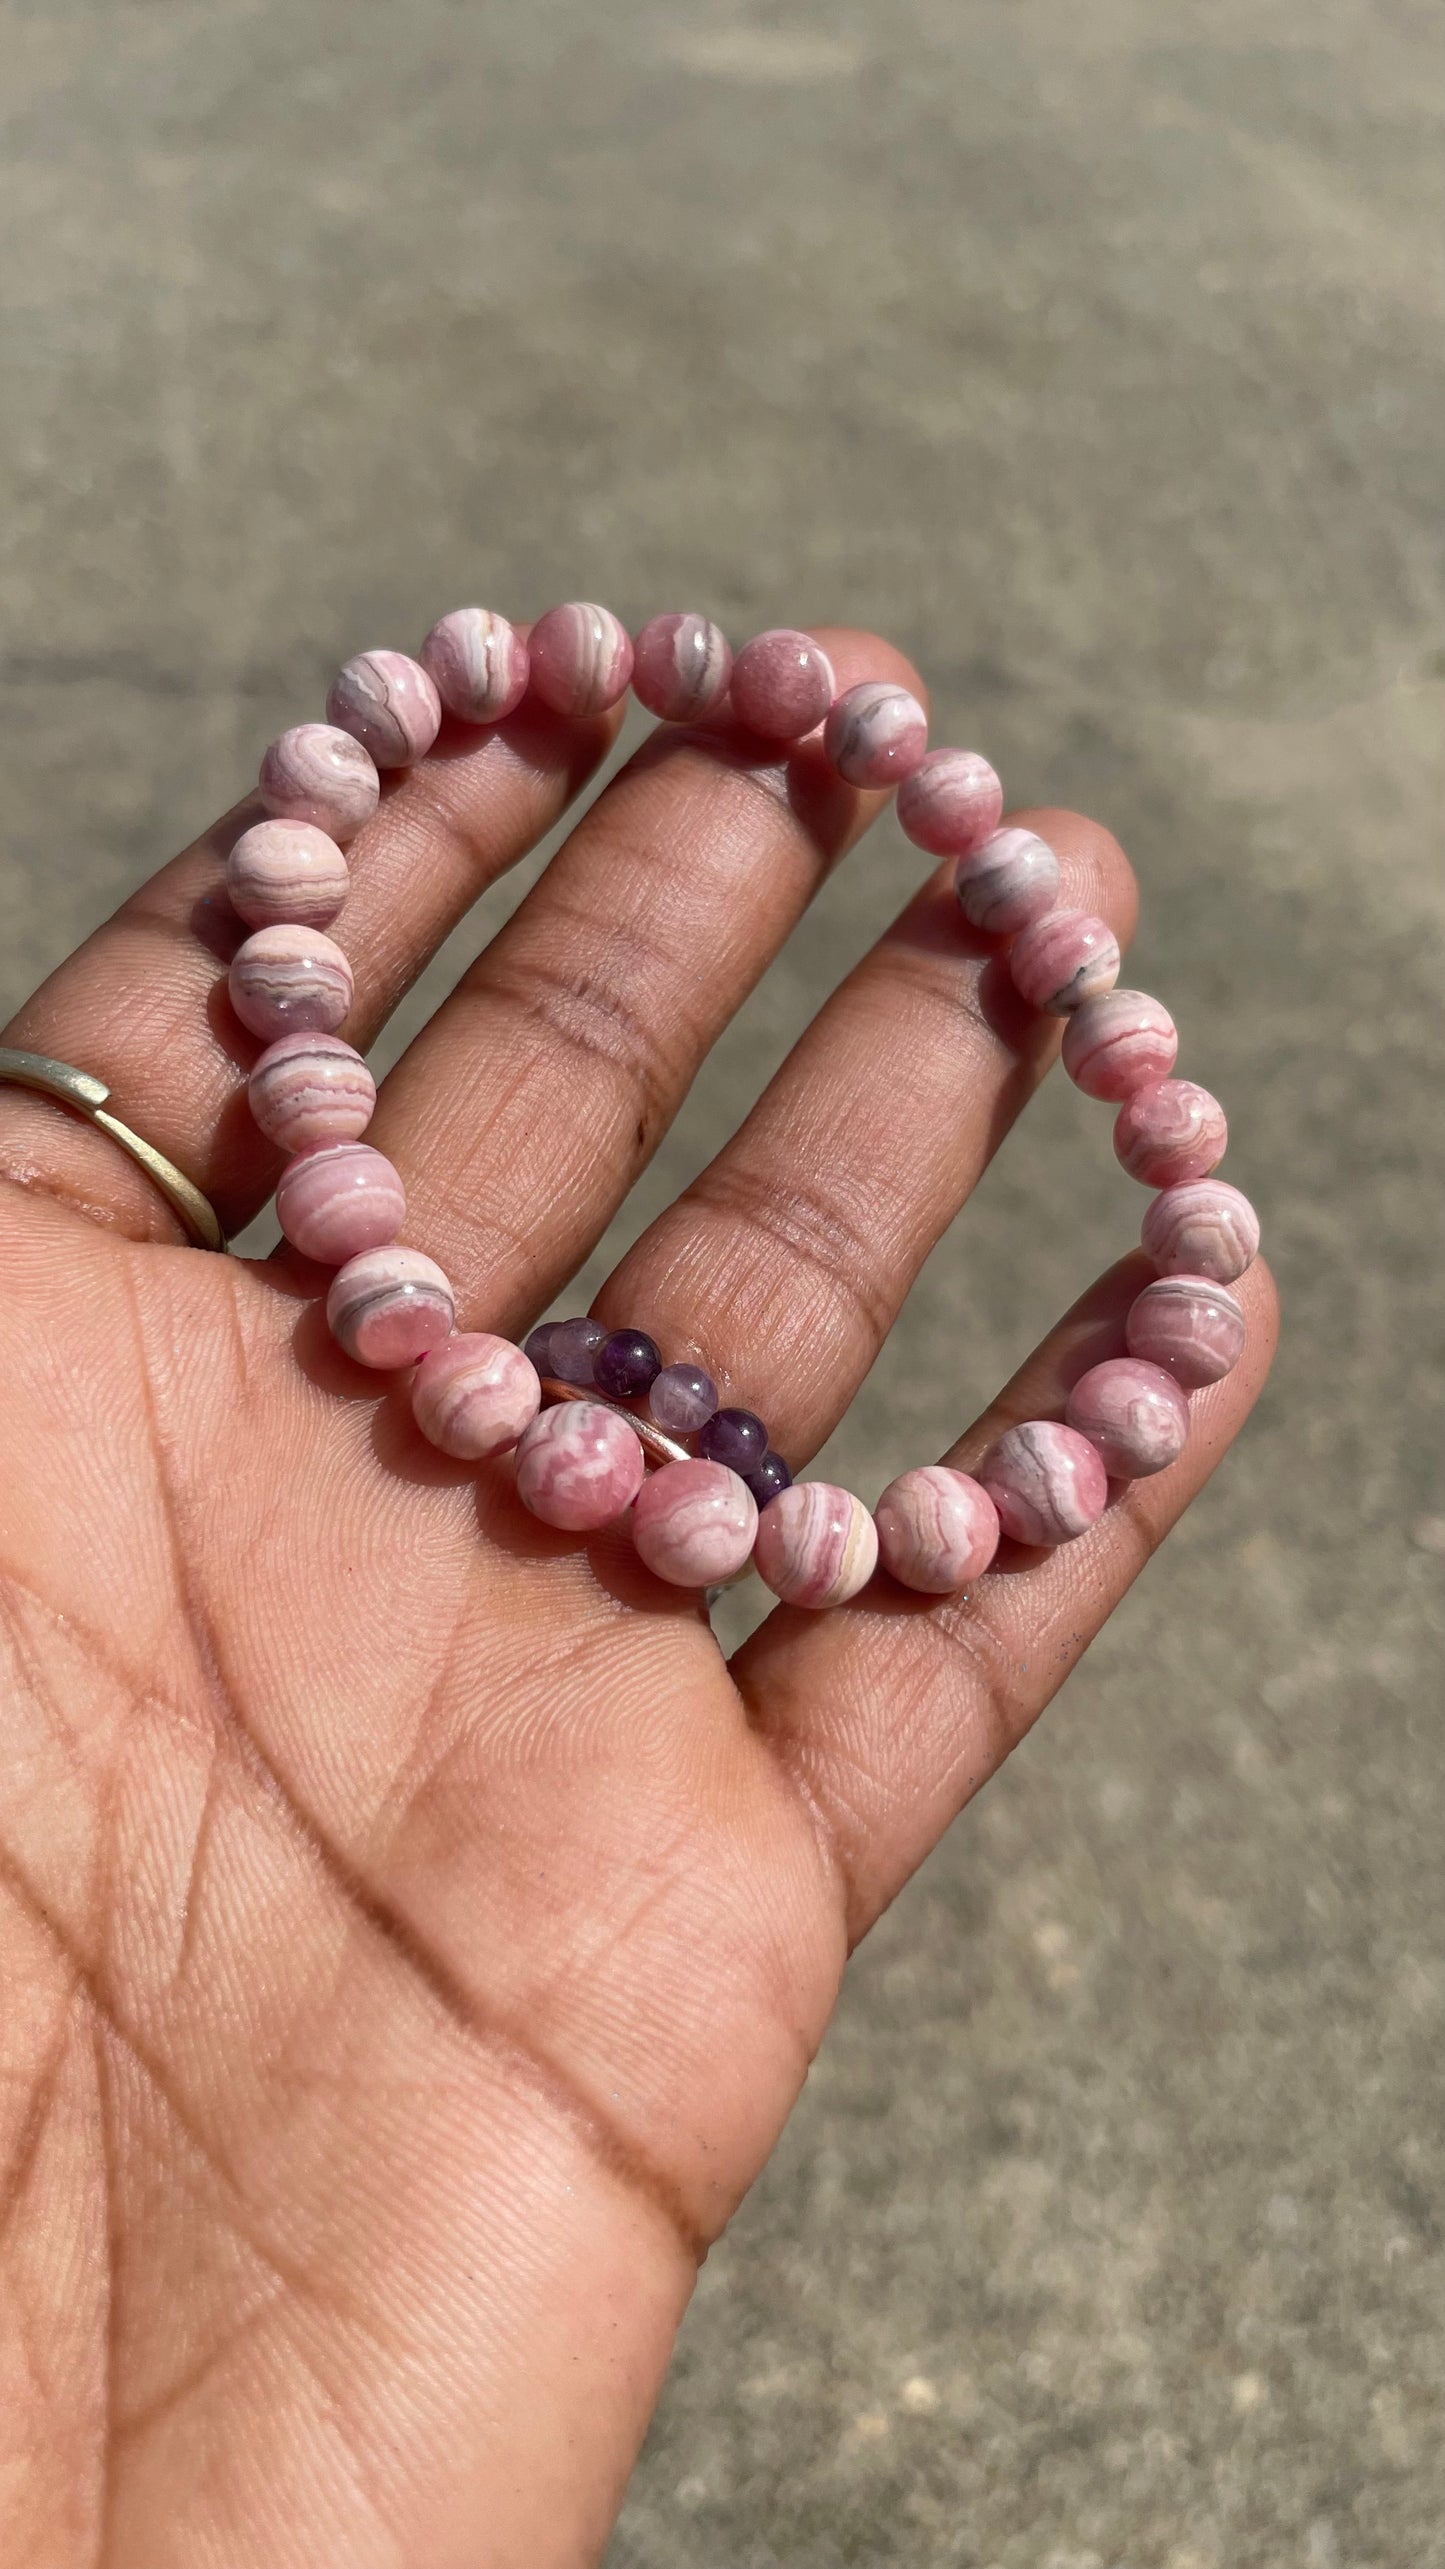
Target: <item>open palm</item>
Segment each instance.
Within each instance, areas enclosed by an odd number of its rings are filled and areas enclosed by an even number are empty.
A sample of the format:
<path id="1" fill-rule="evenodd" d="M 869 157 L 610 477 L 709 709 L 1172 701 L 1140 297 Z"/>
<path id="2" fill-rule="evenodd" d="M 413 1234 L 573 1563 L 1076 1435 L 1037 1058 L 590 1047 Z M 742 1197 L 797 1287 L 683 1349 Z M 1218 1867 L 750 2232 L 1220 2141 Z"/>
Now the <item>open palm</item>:
<path id="1" fill-rule="evenodd" d="M 1197 1398 L 1187 1454 L 1059 1554 L 1009 1556 L 964 1599 L 934 1605 L 880 1582 L 841 1614 L 774 1613 L 729 1668 L 696 1601 L 649 1579 L 623 1535 L 579 1545 L 521 1510 L 506 1465 L 468 1471 L 424 1446 L 397 1391 L 339 1356 L 318 1316 L 324 1276 L 290 1257 L 250 1264 L 177 1247 L 166 1207 L 111 1142 L 44 1101 L 0 1091 L 0 1306 L 3 2071 L 0 2087 L 0 2558 L 59 2569 L 581 2569 L 605 2543 L 698 2263 L 774 2145 L 830 2014 L 847 1950 L 1033 1718 L 1237 1429 L 1269 1361 L 1272 1289 L 1258 1264 L 1242 1282 L 1251 1348 L 1229 1380 Z M 728 1018 L 877 800 L 841 789 L 809 750 L 768 768 L 722 730 L 653 741 L 610 787 L 383 1087 L 373 1136 L 406 1176 L 409 1238 L 448 1268 L 465 1326 L 523 1330 L 595 1244 Z M 915 1272 L 1051 1061 L 1057 1031 L 1006 999 L 988 946 L 963 928 L 942 871 L 823 1010 L 731 1144 L 631 1252 L 597 1306 L 706 1364 L 796 1461 L 818 1447 L 871 1363 Z M 227 1008 L 221 863 L 244 808 L 158 876 L 33 998 L 6 1038 L 100 1073 L 119 1113 L 197 1177 L 233 1230 L 267 1199 L 278 1165 L 243 1110 L 249 1045 Z M 366 1042 L 474 896 L 552 823 L 607 749 L 608 725 L 567 725 L 529 706 L 494 734 L 452 734 L 389 795 L 359 842 L 342 937 L 357 973 L 352 1039 Z M 965 1460 L 1116 1346 L 1138 1265 L 1127 1261 L 1074 1312 L 960 1449 Z M 1070 900 L 1132 926 L 1129 869 L 1098 827 L 1047 813 Z M 830 635 L 838 679 L 912 673 L 867 636 Z"/>

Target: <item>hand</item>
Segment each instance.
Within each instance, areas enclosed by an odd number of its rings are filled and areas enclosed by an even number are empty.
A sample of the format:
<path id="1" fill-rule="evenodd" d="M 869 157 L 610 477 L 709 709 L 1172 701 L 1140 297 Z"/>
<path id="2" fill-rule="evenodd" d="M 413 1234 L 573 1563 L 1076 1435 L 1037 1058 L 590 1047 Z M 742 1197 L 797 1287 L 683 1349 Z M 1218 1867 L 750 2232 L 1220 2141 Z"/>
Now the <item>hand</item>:
<path id="1" fill-rule="evenodd" d="M 766 2160 L 826 2026 L 847 1952 L 1031 1722 L 1237 1431 L 1269 1361 L 1273 1295 L 1259 1263 L 1242 1281 L 1251 1345 L 1238 1371 L 1196 1400 L 1189 1449 L 1069 1548 L 1004 1564 L 962 1600 L 931 1605 L 882 1581 L 845 1612 L 774 1612 L 728 1666 L 695 1599 L 652 1583 L 620 1534 L 582 1546 L 522 1512 L 507 1467 L 454 1467 L 419 1439 L 400 1390 L 347 1364 L 324 1336 L 320 1273 L 288 1255 L 252 1264 L 179 1247 L 168 1208 L 112 1142 L 44 1099 L 1 1090 L 3 1657 L 0 2558 L 56 2569 L 580 2569 L 604 2544 L 702 2255 Z M 614 782 L 384 1084 L 372 1136 L 405 1173 L 411 1239 L 453 1276 L 463 1324 L 521 1334 L 597 1241 L 729 1017 L 878 800 L 842 790 L 810 753 L 760 769 L 722 732 L 655 738 Z M 939 872 L 819 1014 L 732 1142 L 623 1260 L 597 1307 L 705 1360 L 796 1462 L 818 1448 L 872 1362 L 915 1272 L 1054 1057 L 1058 1028 L 1008 1003 Z M 5 1038 L 100 1073 L 119 1113 L 198 1179 L 232 1231 L 267 1200 L 278 1166 L 244 1106 L 250 1046 L 229 1011 L 220 858 L 255 806 L 236 812 L 139 892 L 28 1004 Z M 609 725 L 567 726 L 529 707 L 493 735 L 459 734 L 401 782 L 363 836 L 340 934 L 357 972 L 352 1038 L 367 1043 L 452 923 L 555 820 L 607 749 Z M 955 1451 L 965 1463 L 1117 1344 L 1139 1259 L 1102 1280 Z M 1113 840 L 1075 815 L 1027 814 L 1062 855 L 1067 899 L 1132 927 L 1133 882 Z M 829 636 L 840 680 L 910 671 L 868 637 Z"/>

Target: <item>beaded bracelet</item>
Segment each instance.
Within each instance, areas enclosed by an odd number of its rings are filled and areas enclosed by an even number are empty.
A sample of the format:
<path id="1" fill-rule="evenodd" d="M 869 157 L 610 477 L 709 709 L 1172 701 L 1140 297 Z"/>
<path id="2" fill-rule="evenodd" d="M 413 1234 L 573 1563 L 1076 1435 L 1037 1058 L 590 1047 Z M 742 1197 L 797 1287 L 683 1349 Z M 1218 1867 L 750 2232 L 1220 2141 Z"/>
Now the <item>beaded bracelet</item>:
<path id="1" fill-rule="evenodd" d="M 303 1255 L 337 1269 L 325 1303 L 332 1334 L 355 1361 L 380 1370 L 410 1367 L 416 1424 L 448 1456 L 475 1462 L 513 1452 L 521 1501 L 552 1527 L 592 1533 L 627 1516 L 640 1558 L 662 1580 L 701 1589 L 735 1578 L 751 1559 L 779 1598 L 802 1607 L 839 1605 L 862 1589 L 879 1560 L 902 1585 L 929 1594 L 955 1593 L 989 1566 L 1001 1537 L 1051 1547 L 1083 1534 L 1102 1515 L 1111 1482 L 1156 1473 L 1178 1458 L 1189 1432 L 1188 1393 L 1225 1376 L 1244 1349 L 1245 1314 L 1229 1290 L 1258 1250 L 1260 1225 L 1245 1196 L 1212 1176 L 1227 1144 L 1225 1114 L 1205 1089 L 1172 1076 L 1179 1043 L 1170 1014 L 1147 994 L 1118 988 L 1119 946 L 1103 919 L 1055 906 L 1061 873 L 1055 851 L 1030 831 L 1003 828 L 1000 780 L 978 753 L 928 745 L 924 708 L 898 684 L 867 680 L 839 695 L 826 653 L 804 632 L 770 629 L 733 654 L 717 625 L 697 614 L 657 616 L 633 639 L 605 607 L 576 602 L 549 610 L 525 636 L 489 610 L 463 607 L 433 626 L 417 659 L 378 649 L 347 662 L 328 693 L 326 722 L 288 730 L 265 752 L 259 786 L 269 816 L 240 835 L 227 862 L 228 893 L 249 934 L 231 964 L 229 988 L 241 1024 L 267 1043 L 250 1076 L 249 1099 L 260 1130 L 290 1154 L 275 1196 L 283 1234 Z M 957 899 L 973 928 L 1007 941 L 1011 980 L 1028 1006 L 1065 1018 L 1063 1065 L 1086 1095 L 1116 1103 L 1115 1151 L 1127 1172 L 1157 1190 L 1141 1239 L 1158 1272 L 1127 1314 L 1125 1355 L 1093 1365 L 1069 1393 L 1064 1420 L 1030 1420 L 1003 1433 L 975 1477 L 938 1464 L 902 1473 L 870 1513 L 851 1492 L 820 1482 L 797 1484 L 755 1412 L 721 1404 L 714 1379 L 696 1362 L 667 1362 L 649 1335 L 582 1317 L 536 1329 L 522 1348 L 489 1333 L 456 1333 L 453 1288 L 433 1260 L 399 1242 L 407 1204 L 398 1171 L 362 1139 L 376 1100 L 364 1059 L 337 1035 L 354 995 L 349 961 L 329 935 L 350 883 L 344 847 L 378 808 L 380 773 L 423 758 L 447 714 L 474 726 L 499 723 L 530 690 L 559 715 L 592 717 L 618 702 L 629 685 L 651 714 L 681 724 L 728 707 L 746 731 L 779 746 L 816 732 L 837 775 L 852 787 L 893 787 L 903 832 L 930 855 L 954 858 Z"/>

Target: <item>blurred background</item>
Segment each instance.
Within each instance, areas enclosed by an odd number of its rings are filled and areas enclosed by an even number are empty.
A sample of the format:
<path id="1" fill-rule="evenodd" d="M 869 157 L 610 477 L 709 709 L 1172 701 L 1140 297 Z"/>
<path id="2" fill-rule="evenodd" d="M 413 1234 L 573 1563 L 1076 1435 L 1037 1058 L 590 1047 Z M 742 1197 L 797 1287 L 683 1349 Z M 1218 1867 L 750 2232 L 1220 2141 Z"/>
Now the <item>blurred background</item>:
<path id="1" fill-rule="evenodd" d="M 825 618 L 876 624 L 913 652 L 934 690 L 935 736 L 985 748 L 1017 801 L 1075 802 L 1119 833 L 1145 890 L 1136 971 L 1183 1019 L 1187 1066 L 1228 1101 L 1232 1176 L 1260 1203 L 1286 1306 L 1282 1363 L 1243 1446 L 1052 1711 L 872 1938 L 779 2159 L 708 2266 L 608 2569 L 1431 2569 L 1445 2560 L 1440 1649 L 1438 1044 L 1445 917 L 1436 813 L 1440 656 L 1437 46 L 1425 0 L 713 0 L 534 0 L 522 9 L 453 0 L 0 0 L 4 828 L 0 968 L 7 1007 L 136 881 L 243 791 L 273 730 L 318 711 L 332 665 L 473 598 L 525 618 L 560 597 L 601 597 L 627 618 L 697 605 L 731 630 Z M 1138 1225 L 1097 1111 L 1057 1079 L 928 1271 L 828 1460 L 868 1495 L 961 1423 Z M 596 1269 L 712 1151 L 829 986 L 902 901 L 921 863 L 888 824 L 843 870 L 716 1058 Z M 517 897 L 534 863 L 453 940 L 386 1057 Z"/>

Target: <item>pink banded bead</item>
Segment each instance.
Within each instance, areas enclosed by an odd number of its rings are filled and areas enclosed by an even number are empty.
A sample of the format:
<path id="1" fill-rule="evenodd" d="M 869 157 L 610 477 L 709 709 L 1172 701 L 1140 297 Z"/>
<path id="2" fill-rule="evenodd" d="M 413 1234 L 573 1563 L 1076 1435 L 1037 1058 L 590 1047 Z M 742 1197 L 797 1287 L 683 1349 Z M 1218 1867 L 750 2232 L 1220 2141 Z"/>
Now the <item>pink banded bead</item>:
<path id="1" fill-rule="evenodd" d="M 733 710 L 740 724 L 761 737 L 780 742 L 796 741 L 815 729 L 825 719 L 836 693 L 836 677 L 826 652 L 809 634 L 797 629 L 773 628 L 758 634 L 741 647 L 733 666 L 731 694 Z"/>
<path id="2" fill-rule="evenodd" d="M 620 620 L 602 605 L 576 601 L 548 610 L 531 629 L 528 645 L 531 689 L 556 713 L 575 719 L 597 715 L 617 702 L 627 690 L 633 667 L 632 642 Z"/>
<path id="3" fill-rule="evenodd" d="M 772 1498 L 760 1515 L 754 1551 L 755 1566 L 768 1587 L 786 1604 L 815 1610 L 840 1605 L 858 1593 L 872 1576 L 878 1558 L 878 1534 L 870 1513 L 855 1496 L 840 1487 L 819 1482 L 795 1483 Z"/>
<path id="4" fill-rule="evenodd" d="M 229 853 L 226 870 L 228 896 L 239 917 L 252 928 L 281 924 L 299 924 L 318 929 L 326 928 L 341 910 L 349 887 L 349 869 L 341 849 L 325 832 L 307 823 L 272 819 L 255 824 L 240 835 Z"/>
<path id="5" fill-rule="evenodd" d="M 342 844 L 349 842 L 377 810 L 380 788 L 376 764 L 366 749 L 344 729 L 312 722 L 289 729 L 267 748 L 260 771 L 259 791 L 269 813 L 278 818 L 308 822 Z"/>
<path id="6" fill-rule="evenodd" d="M 326 1301 L 327 1319 L 335 1340 L 354 1361 L 375 1369 L 393 1370 L 411 1364 L 445 1341 L 453 1327 L 455 1312 L 453 1290 L 441 1267 L 414 1249 L 386 1245 L 352 1257 L 333 1279 Z"/>
<path id="7" fill-rule="evenodd" d="M 551 1526 L 577 1532 L 600 1530 L 624 1514 L 639 1491 L 646 1471 L 643 1447 L 623 1416 L 597 1402 L 564 1402 L 541 1411 L 525 1431 L 517 1449 L 517 1491 L 530 1512 Z"/>
<path id="8" fill-rule="evenodd" d="M 920 702 L 904 687 L 884 680 L 867 680 L 853 686 L 838 697 L 827 714 L 824 736 L 825 753 L 842 780 L 855 787 L 880 789 L 898 784 L 917 769 L 927 750 L 927 716 Z"/>
<path id="9" fill-rule="evenodd" d="M 526 643 L 506 618 L 479 607 L 465 607 L 446 614 L 430 629 L 419 655 L 447 711 L 459 720 L 476 725 L 492 725 L 506 718 L 521 701 L 529 683 L 530 657 Z"/>
<path id="10" fill-rule="evenodd" d="M 1013 828 L 996 832 L 973 853 L 959 859 L 954 878 L 956 895 L 968 921 L 984 934 L 1011 935 L 1051 910 L 1057 896 L 1061 876 L 1057 856 L 1049 845 L 1030 830 Z"/>
<path id="11" fill-rule="evenodd" d="M 1136 1092 L 1121 1106 L 1114 1133 L 1116 1155 L 1127 1173 L 1147 1185 L 1161 1188 L 1207 1176 L 1226 1153 L 1228 1134 L 1224 1111 L 1212 1094 L 1192 1081 L 1170 1079 Z"/>
<path id="12" fill-rule="evenodd" d="M 1131 1354 L 1165 1370 L 1187 1390 L 1199 1389 L 1225 1377 L 1240 1360 L 1247 1338 L 1246 1316 L 1238 1300 L 1225 1286 L 1206 1276 L 1175 1272 L 1148 1285 L 1133 1303 L 1126 1321 L 1126 1343 Z"/>
<path id="13" fill-rule="evenodd" d="M 665 1464 L 648 1478 L 636 1497 L 632 1518 L 633 1538 L 640 1558 L 657 1577 L 681 1587 L 701 1588 L 729 1581 L 744 1567 L 751 1553 L 759 1521 L 757 1505 L 742 1479 L 727 1467 L 700 1458 Z"/>
<path id="14" fill-rule="evenodd" d="M 324 1265 L 339 1266 L 359 1253 L 393 1243 L 405 1217 L 406 1199 L 400 1175 L 384 1155 L 362 1142 L 322 1142 L 299 1151 L 284 1168 L 276 1191 L 276 1211 L 284 1235 L 303 1255 Z"/>
<path id="15" fill-rule="evenodd" d="M 291 1031 L 332 1032 L 346 1019 L 354 994 L 352 968 L 343 950 L 324 934 L 304 926 L 278 925 L 258 930 L 241 944 L 229 968 L 228 987 L 235 1011 L 242 1024 L 255 1035 L 271 1041 Z"/>
<path id="16" fill-rule="evenodd" d="M 417 660 L 390 649 L 374 649 L 353 657 L 336 673 L 327 697 L 327 720 L 362 743 L 379 769 L 403 768 L 422 758 L 434 743 L 441 721 L 441 701 L 431 676 Z"/>
<path id="17" fill-rule="evenodd" d="M 1021 932 L 1010 952 L 1009 965 L 1015 988 L 1028 1005 L 1049 1014 L 1067 1015 L 1089 999 L 1109 991 L 1117 980 L 1121 959 L 1117 939 L 1105 921 L 1091 914 L 1056 909 L 1035 920 Z"/>
<path id="18" fill-rule="evenodd" d="M 999 1518 L 992 1499 L 974 1477 L 941 1464 L 908 1470 L 888 1485 L 875 1510 L 880 1560 L 892 1576 L 907 1588 L 931 1595 L 959 1591 L 988 1567 L 999 1541 Z"/>
<path id="19" fill-rule="evenodd" d="M 1128 1356 L 1104 1361 L 1087 1371 L 1073 1387 L 1066 1406 L 1066 1422 L 1091 1443 L 1110 1476 L 1124 1480 L 1148 1476 L 1168 1467 L 1181 1455 L 1188 1437 L 1189 1405 L 1175 1381 L 1156 1365 Z"/>
<path id="20" fill-rule="evenodd" d="M 1213 1178 L 1170 1185 L 1147 1208 L 1141 1231 L 1141 1244 L 1162 1274 L 1195 1273 L 1221 1284 L 1233 1283 L 1248 1269 L 1260 1247 L 1260 1223 L 1254 1208 L 1242 1192 L 1226 1182 Z"/>
<path id="21" fill-rule="evenodd" d="M 1002 786 L 992 766 L 976 752 L 942 746 L 928 753 L 899 789 L 896 814 L 905 835 L 918 847 L 939 857 L 970 855 L 997 831 L 1002 813 Z"/>
<path id="22" fill-rule="evenodd" d="M 417 1424 L 432 1444 L 455 1459 L 482 1460 L 511 1450 L 539 1412 L 542 1389 L 536 1369 L 520 1348 L 491 1333 L 466 1333 L 450 1336 L 422 1359 L 412 1390 L 412 1408 Z"/>
<path id="23" fill-rule="evenodd" d="M 719 704 L 729 687 L 733 664 L 730 646 L 720 628 L 702 615 L 678 613 L 655 616 L 635 635 L 632 686 L 639 702 L 659 719 L 681 723 L 695 722 Z"/>
<path id="24" fill-rule="evenodd" d="M 248 1080 L 248 1096 L 253 1118 L 266 1137 L 291 1153 L 313 1144 L 354 1141 L 365 1131 L 375 1107 L 375 1083 L 365 1061 L 349 1044 L 330 1034 L 305 1031 L 283 1036 L 259 1057 Z"/>
<path id="25" fill-rule="evenodd" d="M 1081 1091 L 1094 1098 L 1116 1101 L 1127 1099 L 1137 1088 L 1158 1084 L 1169 1075 L 1178 1054 L 1178 1035 L 1171 1015 L 1158 1001 L 1144 993 L 1116 988 L 1084 1001 L 1069 1018 L 1063 1038 L 1062 1056 L 1065 1069 Z"/>
<path id="26" fill-rule="evenodd" d="M 996 1507 L 1003 1531 L 1013 1539 L 1032 1546 L 1053 1547 L 1083 1534 L 1099 1519 L 1108 1501 L 1106 1469 L 1093 1445 L 1073 1428 L 1054 1421 L 1028 1421 L 1005 1431 L 977 1475 Z"/>

